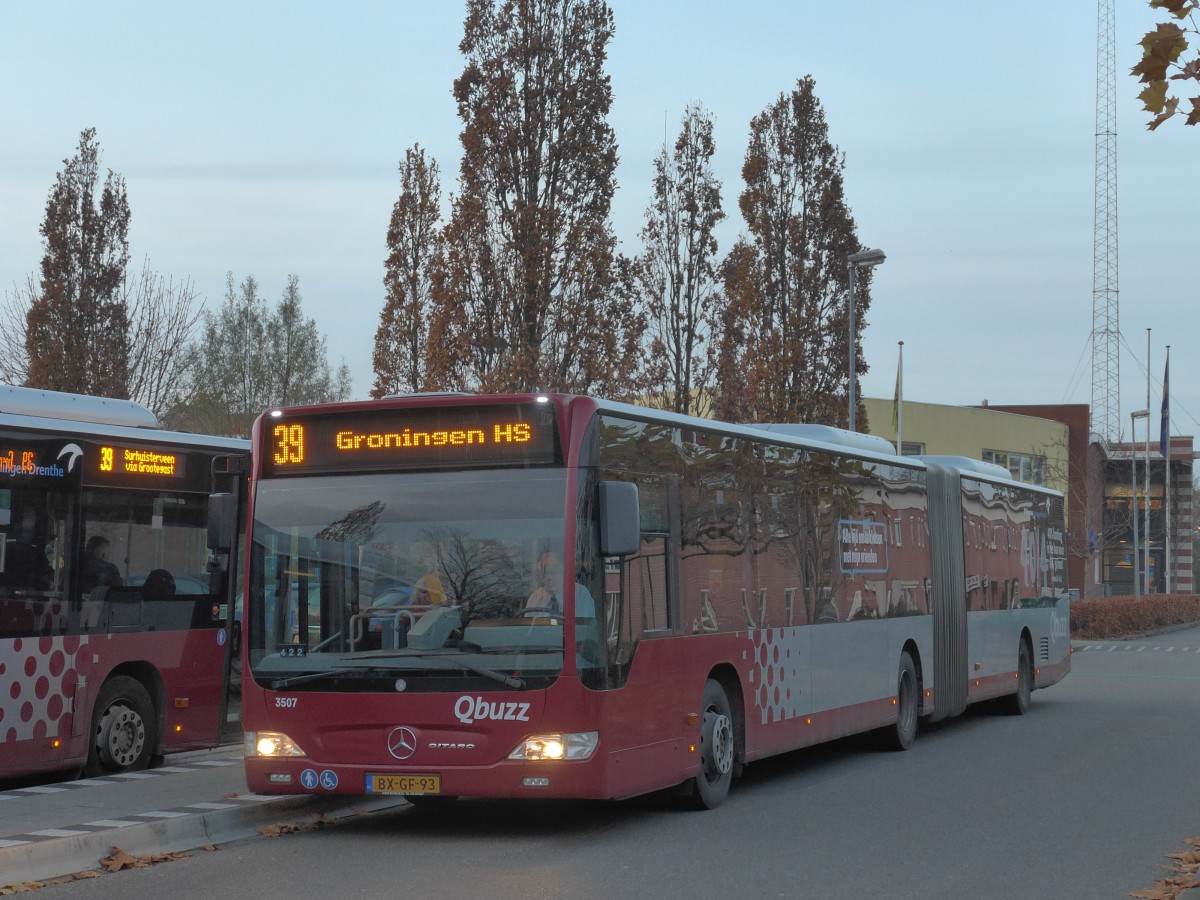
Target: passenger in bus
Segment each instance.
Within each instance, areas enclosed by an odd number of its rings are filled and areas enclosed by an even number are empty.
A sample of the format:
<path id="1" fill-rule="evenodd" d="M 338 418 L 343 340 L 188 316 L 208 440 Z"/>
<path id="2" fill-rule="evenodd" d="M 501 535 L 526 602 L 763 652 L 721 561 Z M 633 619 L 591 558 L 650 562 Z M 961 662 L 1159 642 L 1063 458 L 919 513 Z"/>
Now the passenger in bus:
<path id="1" fill-rule="evenodd" d="M 87 542 L 85 548 L 85 557 L 81 568 L 80 589 L 85 598 L 95 587 L 121 587 L 123 583 L 118 568 L 108 560 L 110 541 L 102 535 L 93 535 Z"/>
<path id="2" fill-rule="evenodd" d="M 176 594 L 176 583 L 171 573 L 164 569 L 154 569 L 148 573 L 143 586 L 144 592 L 148 598 L 161 599 L 172 597 Z"/>
<path id="3" fill-rule="evenodd" d="M 412 594 L 412 606 L 437 606 L 444 605 L 447 601 L 447 595 L 440 578 L 435 569 L 429 572 L 416 582 Z"/>

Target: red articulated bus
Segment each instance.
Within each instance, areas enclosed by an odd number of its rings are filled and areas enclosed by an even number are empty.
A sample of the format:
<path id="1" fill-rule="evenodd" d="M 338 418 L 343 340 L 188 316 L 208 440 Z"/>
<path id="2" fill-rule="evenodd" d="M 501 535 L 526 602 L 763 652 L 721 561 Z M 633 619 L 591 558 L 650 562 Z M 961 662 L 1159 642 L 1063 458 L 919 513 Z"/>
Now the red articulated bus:
<path id="1" fill-rule="evenodd" d="M 235 522 L 249 458 L 250 442 L 163 431 L 148 409 L 132 402 L 4 386 L 0 390 L 0 780 L 63 770 L 100 775 L 145 768 L 169 751 L 216 746 L 224 723 L 231 654 L 229 590 L 235 582 L 226 559 L 214 559 L 206 540 L 213 492 L 224 491 L 225 523 Z"/>
<path id="2" fill-rule="evenodd" d="M 1012 480 L 1001 468 L 967 460 L 901 458 L 881 439 L 813 426 L 737 426 L 579 396 L 530 394 L 509 396 L 427 395 L 269 411 L 256 422 L 246 569 L 247 625 L 242 689 L 248 786 L 260 793 L 402 794 L 419 804 L 463 796 L 521 798 L 620 798 L 672 787 L 700 808 L 719 805 L 742 766 L 758 759 L 858 732 L 873 731 L 898 750 L 912 744 L 921 718 L 938 721 L 985 699 L 1023 714 L 1034 689 L 1054 684 L 1070 669 L 1061 495 Z"/>

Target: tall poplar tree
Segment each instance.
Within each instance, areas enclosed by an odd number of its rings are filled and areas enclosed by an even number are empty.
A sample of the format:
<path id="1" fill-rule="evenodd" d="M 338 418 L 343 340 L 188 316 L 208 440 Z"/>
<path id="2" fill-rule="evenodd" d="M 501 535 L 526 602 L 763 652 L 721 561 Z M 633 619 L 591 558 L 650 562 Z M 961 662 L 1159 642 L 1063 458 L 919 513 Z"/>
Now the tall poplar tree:
<path id="1" fill-rule="evenodd" d="M 40 291 L 32 299 L 26 319 L 27 385 L 31 387 L 123 398 L 128 397 L 127 375 L 129 352 L 128 319 L 121 290 L 129 257 L 127 237 L 130 215 L 124 179 L 110 170 L 100 184 L 100 149 L 94 127 L 82 130 L 75 156 L 65 160 L 48 198 L 41 232 L 44 250 L 41 266 Z"/>
<path id="2" fill-rule="evenodd" d="M 434 282 L 433 297 L 436 307 L 432 380 L 441 385 L 496 390 L 592 390 L 615 394 L 629 391 L 639 352 L 641 324 L 628 291 L 616 289 L 615 239 L 609 219 L 617 155 L 615 135 L 607 120 L 612 100 L 611 83 L 603 68 L 614 29 L 612 13 L 601 0 L 468 0 L 461 50 L 467 62 L 453 89 L 463 127 L 459 188 L 445 233 L 445 261 Z"/>
<path id="3" fill-rule="evenodd" d="M 738 375 L 738 388 L 724 382 L 717 403 L 717 416 L 736 421 L 806 422 L 842 426 L 848 425 L 849 307 L 847 256 L 861 249 L 843 191 L 844 156 L 830 141 L 826 120 L 811 76 L 806 76 L 753 119 L 742 172 L 745 186 L 738 202 L 748 231 L 726 256 L 723 275 L 730 306 L 722 347 L 721 372 Z M 870 305 L 868 269 L 860 271 L 857 286 L 854 347 L 858 375 L 868 370 L 861 356 L 861 335 Z M 866 430 L 865 410 L 860 406 L 857 417 L 861 429 Z"/>
<path id="4" fill-rule="evenodd" d="M 393 208 L 387 235 L 388 256 L 386 260 L 384 280 L 386 299 L 375 337 L 373 360 L 375 380 L 370 393 L 375 399 L 391 393 L 428 389 L 429 320 L 432 313 L 431 287 L 432 279 L 431 266 L 440 249 L 440 194 L 439 169 L 435 159 L 427 159 L 423 149 L 415 145 L 408 149 L 400 166 L 401 192 Z"/>
<path id="5" fill-rule="evenodd" d="M 723 299 L 717 275 L 717 242 L 713 231 L 725 215 L 721 206 L 720 183 L 714 174 L 711 161 L 715 151 L 712 116 L 700 107 L 690 107 L 685 111 L 672 153 L 665 145 L 654 163 L 654 198 L 647 210 L 642 231 L 643 253 L 633 263 L 637 289 L 646 310 L 649 344 L 646 385 L 648 403 L 679 413 L 702 414 L 710 408 L 709 393 L 717 356 L 713 338 L 718 332 Z"/>

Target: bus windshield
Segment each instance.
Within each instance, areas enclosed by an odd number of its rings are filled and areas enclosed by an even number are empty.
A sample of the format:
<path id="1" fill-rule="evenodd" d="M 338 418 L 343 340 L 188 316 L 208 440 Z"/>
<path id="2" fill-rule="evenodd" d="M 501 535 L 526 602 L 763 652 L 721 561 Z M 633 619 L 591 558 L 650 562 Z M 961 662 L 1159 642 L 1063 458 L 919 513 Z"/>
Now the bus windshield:
<path id="1" fill-rule="evenodd" d="M 247 603 L 249 664 L 256 679 L 267 688 L 310 690 L 395 690 L 398 678 L 411 691 L 460 690 L 464 679 L 482 681 L 489 689 L 524 688 L 533 680 L 545 685 L 562 670 L 564 609 L 530 601 L 544 593 L 546 558 L 562 559 L 566 472 L 553 468 L 458 472 L 380 473 L 261 479 L 257 484 Z"/>

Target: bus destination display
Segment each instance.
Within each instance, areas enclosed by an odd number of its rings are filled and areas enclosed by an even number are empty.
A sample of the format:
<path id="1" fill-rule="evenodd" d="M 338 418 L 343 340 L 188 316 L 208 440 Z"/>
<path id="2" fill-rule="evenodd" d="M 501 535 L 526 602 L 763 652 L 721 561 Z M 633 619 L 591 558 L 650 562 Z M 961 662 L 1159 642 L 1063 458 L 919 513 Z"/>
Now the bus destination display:
<path id="1" fill-rule="evenodd" d="M 97 444 L 89 447 L 85 453 L 85 481 L 94 484 L 119 484 L 129 486 L 136 486 L 141 483 L 163 484 L 164 480 L 175 483 L 185 478 L 187 471 L 187 453 L 174 448 L 139 445 Z"/>
<path id="2" fill-rule="evenodd" d="M 262 462 L 264 473 L 278 475 L 358 469 L 419 468 L 455 466 L 536 465 L 554 463 L 557 458 L 557 434 L 553 408 L 546 404 L 510 404 L 486 406 L 457 406 L 319 415 L 265 420 Z"/>

